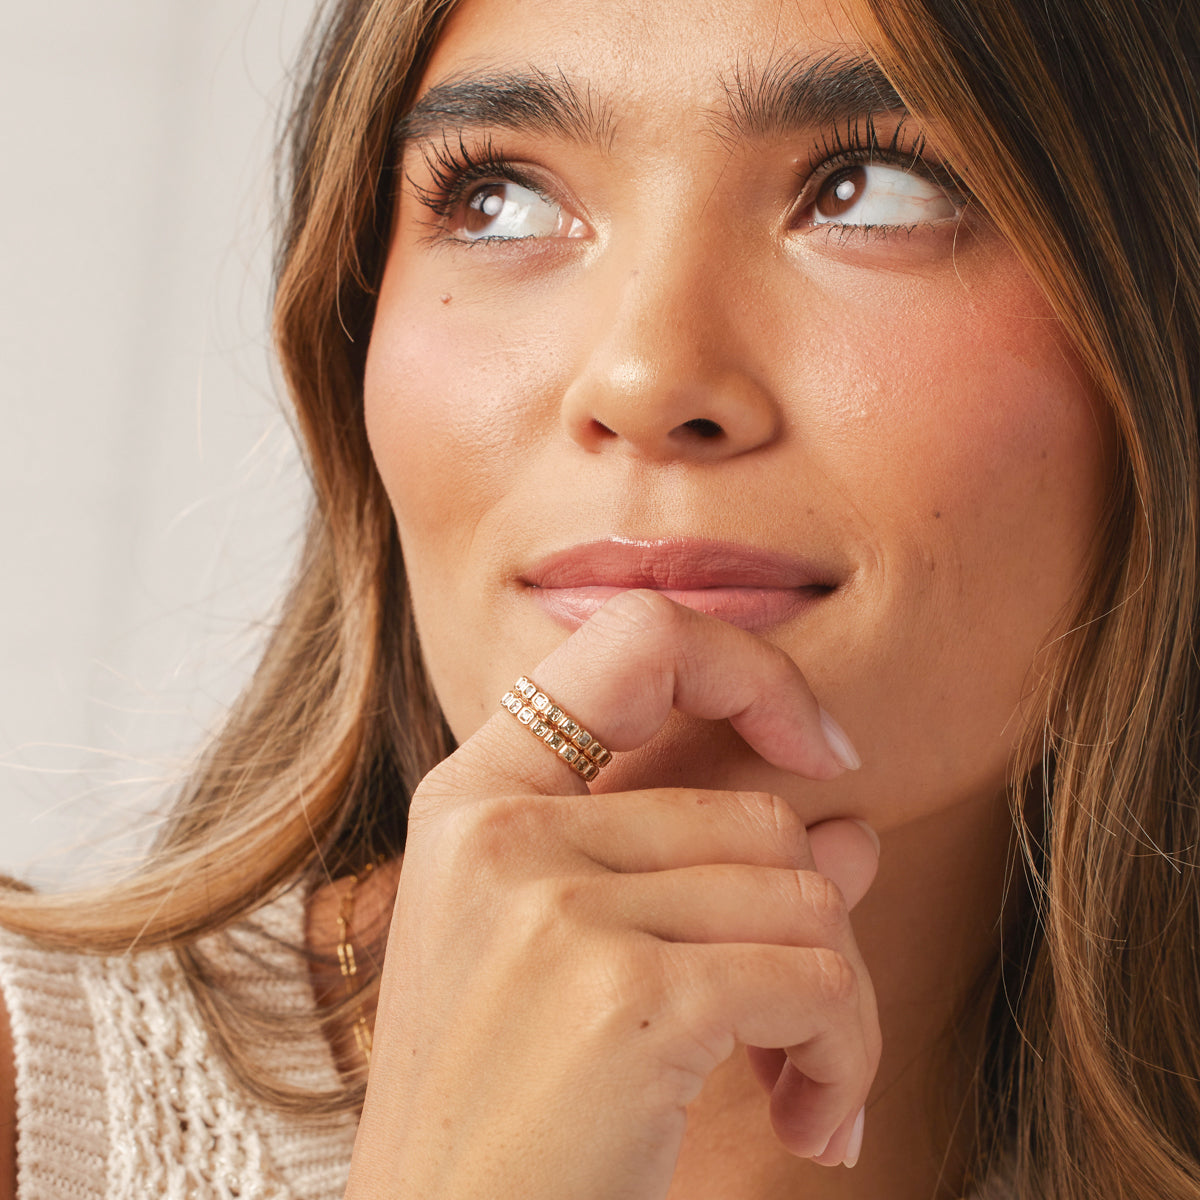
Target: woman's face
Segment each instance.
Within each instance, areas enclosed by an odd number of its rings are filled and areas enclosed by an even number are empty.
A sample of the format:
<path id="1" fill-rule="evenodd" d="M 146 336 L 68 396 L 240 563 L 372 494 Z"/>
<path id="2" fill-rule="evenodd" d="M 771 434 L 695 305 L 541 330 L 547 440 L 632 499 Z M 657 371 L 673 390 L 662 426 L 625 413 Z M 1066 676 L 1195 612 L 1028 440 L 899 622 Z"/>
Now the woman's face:
<path id="1" fill-rule="evenodd" d="M 1110 432 L 1057 323 L 1011 249 L 972 207 L 939 158 L 939 131 L 903 114 L 844 15 L 828 0 L 469 0 L 456 10 L 427 69 L 407 131 L 403 181 L 366 369 L 366 419 L 376 461 L 395 510 L 425 658 L 453 731 L 464 740 L 491 714 L 513 677 L 532 668 L 615 588 L 647 585 L 754 630 L 787 650 L 860 751 L 865 767 L 830 784 L 797 781 L 754 757 L 729 730 L 679 718 L 655 744 L 621 757 L 603 776 L 607 789 L 667 783 L 764 789 L 786 796 L 812 821 L 835 814 L 865 817 L 884 829 L 962 804 L 997 799 L 1042 648 L 1064 617 L 1088 562 L 1108 474 Z"/>

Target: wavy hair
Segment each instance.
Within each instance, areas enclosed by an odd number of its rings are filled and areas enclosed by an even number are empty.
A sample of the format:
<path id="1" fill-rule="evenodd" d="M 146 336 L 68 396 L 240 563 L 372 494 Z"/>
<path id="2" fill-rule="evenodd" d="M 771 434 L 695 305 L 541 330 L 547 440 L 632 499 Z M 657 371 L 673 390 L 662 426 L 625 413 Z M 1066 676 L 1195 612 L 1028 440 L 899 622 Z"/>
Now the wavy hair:
<path id="1" fill-rule="evenodd" d="M 974 1079 L 979 1117 L 972 1171 L 978 1183 L 1002 1161 L 1020 1196 L 1200 1198 L 1200 675 L 1198 562 L 1200 343 L 1200 5 L 1172 0 L 870 0 L 859 19 L 868 44 L 912 111 L 936 125 L 954 166 L 1043 288 L 1119 429 L 1122 459 L 1094 570 L 1069 633 L 1055 645 L 1044 681 L 1043 720 L 1032 724 L 1013 764 L 1012 804 L 1024 877 L 1024 915 L 974 1002 L 988 1007 L 989 1037 Z M 218 1047 L 250 1090 L 278 1105 L 318 1112 L 360 1106 L 361 1080 L 330 1096 L 297 1095 L 250 1062 L 248 1042 L 272 1035 L 224 996 L 197 943 L 297 881 L 313 885 L 403 850 L 407 796 L 454 744 L 424 674 L 391 512 L 370 456 L 362 414 L 362 375 L 391 219 L 397 128 L 453 0 L 344 0 L 328 4 L 312 37 L 284 144 L 274 332 L 315 496 L 299 571 L 256 675 L 202 759 L 146 865 L 128 882 L 84 896 L 0 896 L 0 921 L 43 942 L 99 953 L 170 945 L 184 964 Z"/>
<path id="2" fill-rule="evenodd" d="M 1013 809 L 1028 889 L 1027 917 L 992 981 L 988 1046 L 978 1071 L 976 1175 L 1007 1156 L 1014 1194 L 1080 1200 L 1090 1197 L 1200 1198 L 1200 698 L 1198 561 L 1200 346 L 1200 5 L 1164 0 L 872 0 L 867 38 L 906 103 L 951 135 L 952 161 L 1045 292 L 1115 420 L 1121 443 L 1121 466 L 1092 581 L 1044 684 L 1044 721 L 1029 730 L 1014 766 Z"/>

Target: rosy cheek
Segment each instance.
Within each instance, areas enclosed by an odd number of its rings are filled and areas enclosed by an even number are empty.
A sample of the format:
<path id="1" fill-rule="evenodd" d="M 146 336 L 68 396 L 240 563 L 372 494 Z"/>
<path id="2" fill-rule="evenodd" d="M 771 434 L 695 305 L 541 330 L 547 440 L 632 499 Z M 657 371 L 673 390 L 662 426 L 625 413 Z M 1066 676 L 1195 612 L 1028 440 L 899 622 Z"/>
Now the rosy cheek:
<path id="1" fill-rule="evenodd" d="M 1110 451 L 1109 425 L 1056 323 L 1036 311 L 1026 318 L 1006 318 L 1004 305 L 956 334 L 961 346 L 976 348 L 962 355 L 961 374 L 953 375 L 954 363 L 944 350 L 931 353 L 935 373 L 945 381 L 936 397 L 943 417 L 937 460 L 945 463 L 946 474 L 959 480 L 957 489 L 942 481 L 949 502 L 975 507 L 1002 536 L 1015 532 L 1036 546 L 1040 538 L 1079 559 L 1097 519 Z M 1034 311 L 1041 302 L 1030 297 Z"/>
<path id="2" fill-rule="evenodd" d="M 992 535 L 1002 536 L 1043 502 L 1057 506 L 1067 540 L 1093 523 L 1111 452 L 1112 435 L 1059 326 L 1020 267 L 1008 263 L 955 284 L 897 286 L 890 297 L 876 294 L 834 357 L 859 366 L 848 387 L 831 378 L 825 437 L 857 477 L 875 481 L 870 490 L 888 502 L 870 517 L 877 530 L 943 519 L 966 522 L 978 548 Z M 1046 496 L 1047 479 L 1058 485 Z"/>
<path id="3" fill-rule="evenodd" d="M 484 499 L 502 478 L 502 468 L 496 453 L 497 442 L 509 433 L 510 417 L 496 397 L 494 373 L 484 356 L 464 355 L 463 334 L 436 298 L 430 303 L 385 289 L 369 349 L 365 382 L 365 419 L 374 457 L 404 531 L 449 533 L 483 511 Z"/>

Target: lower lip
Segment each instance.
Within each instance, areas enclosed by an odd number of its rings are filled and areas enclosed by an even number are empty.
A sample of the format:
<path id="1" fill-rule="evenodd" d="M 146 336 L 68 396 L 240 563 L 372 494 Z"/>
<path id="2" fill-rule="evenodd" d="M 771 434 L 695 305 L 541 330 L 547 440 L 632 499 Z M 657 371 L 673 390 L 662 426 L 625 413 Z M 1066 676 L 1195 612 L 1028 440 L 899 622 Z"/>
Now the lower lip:
<path id="1" fill-rule="evenodd" d="M 782 588 L 724 586 L 698 589 L 656 589 L 664 596 L 682 605 L 755 633 L 762 633 L 807 609 L 832 589 L 823 587 Z M 557 622 L 573 629 L 587 620 L 607 601 L 627 588 L 612 586 L 591 586 L 564 588 L 542 588 L 531 586 L 528 590 L 532 598 Z"/>

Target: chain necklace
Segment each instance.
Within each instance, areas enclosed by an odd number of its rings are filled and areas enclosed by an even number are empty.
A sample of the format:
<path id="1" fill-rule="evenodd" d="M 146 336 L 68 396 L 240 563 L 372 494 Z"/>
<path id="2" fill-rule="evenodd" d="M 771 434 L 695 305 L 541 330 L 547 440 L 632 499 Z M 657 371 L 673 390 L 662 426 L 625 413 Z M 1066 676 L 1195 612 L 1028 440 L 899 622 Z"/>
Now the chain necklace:
<path id="1" fill-rule="evenodd" d="M 357 995 L 359 990 L 357 985 L 358 967 L 352 939 L 354 909 L 357 889 L 360 883 L 368 879 L 375 868 L 375 863 L 368 863 L 359 874 L 351 875 L 349 885 L 342 895 L 337 919 L 339 935 L 337 950 L 339 964 L 348 997 Z M 369 1069 L 372 1046 L 372 1032 L 360 999 L 353 1029 L 355 1040 L 364 1061 Z"/>

